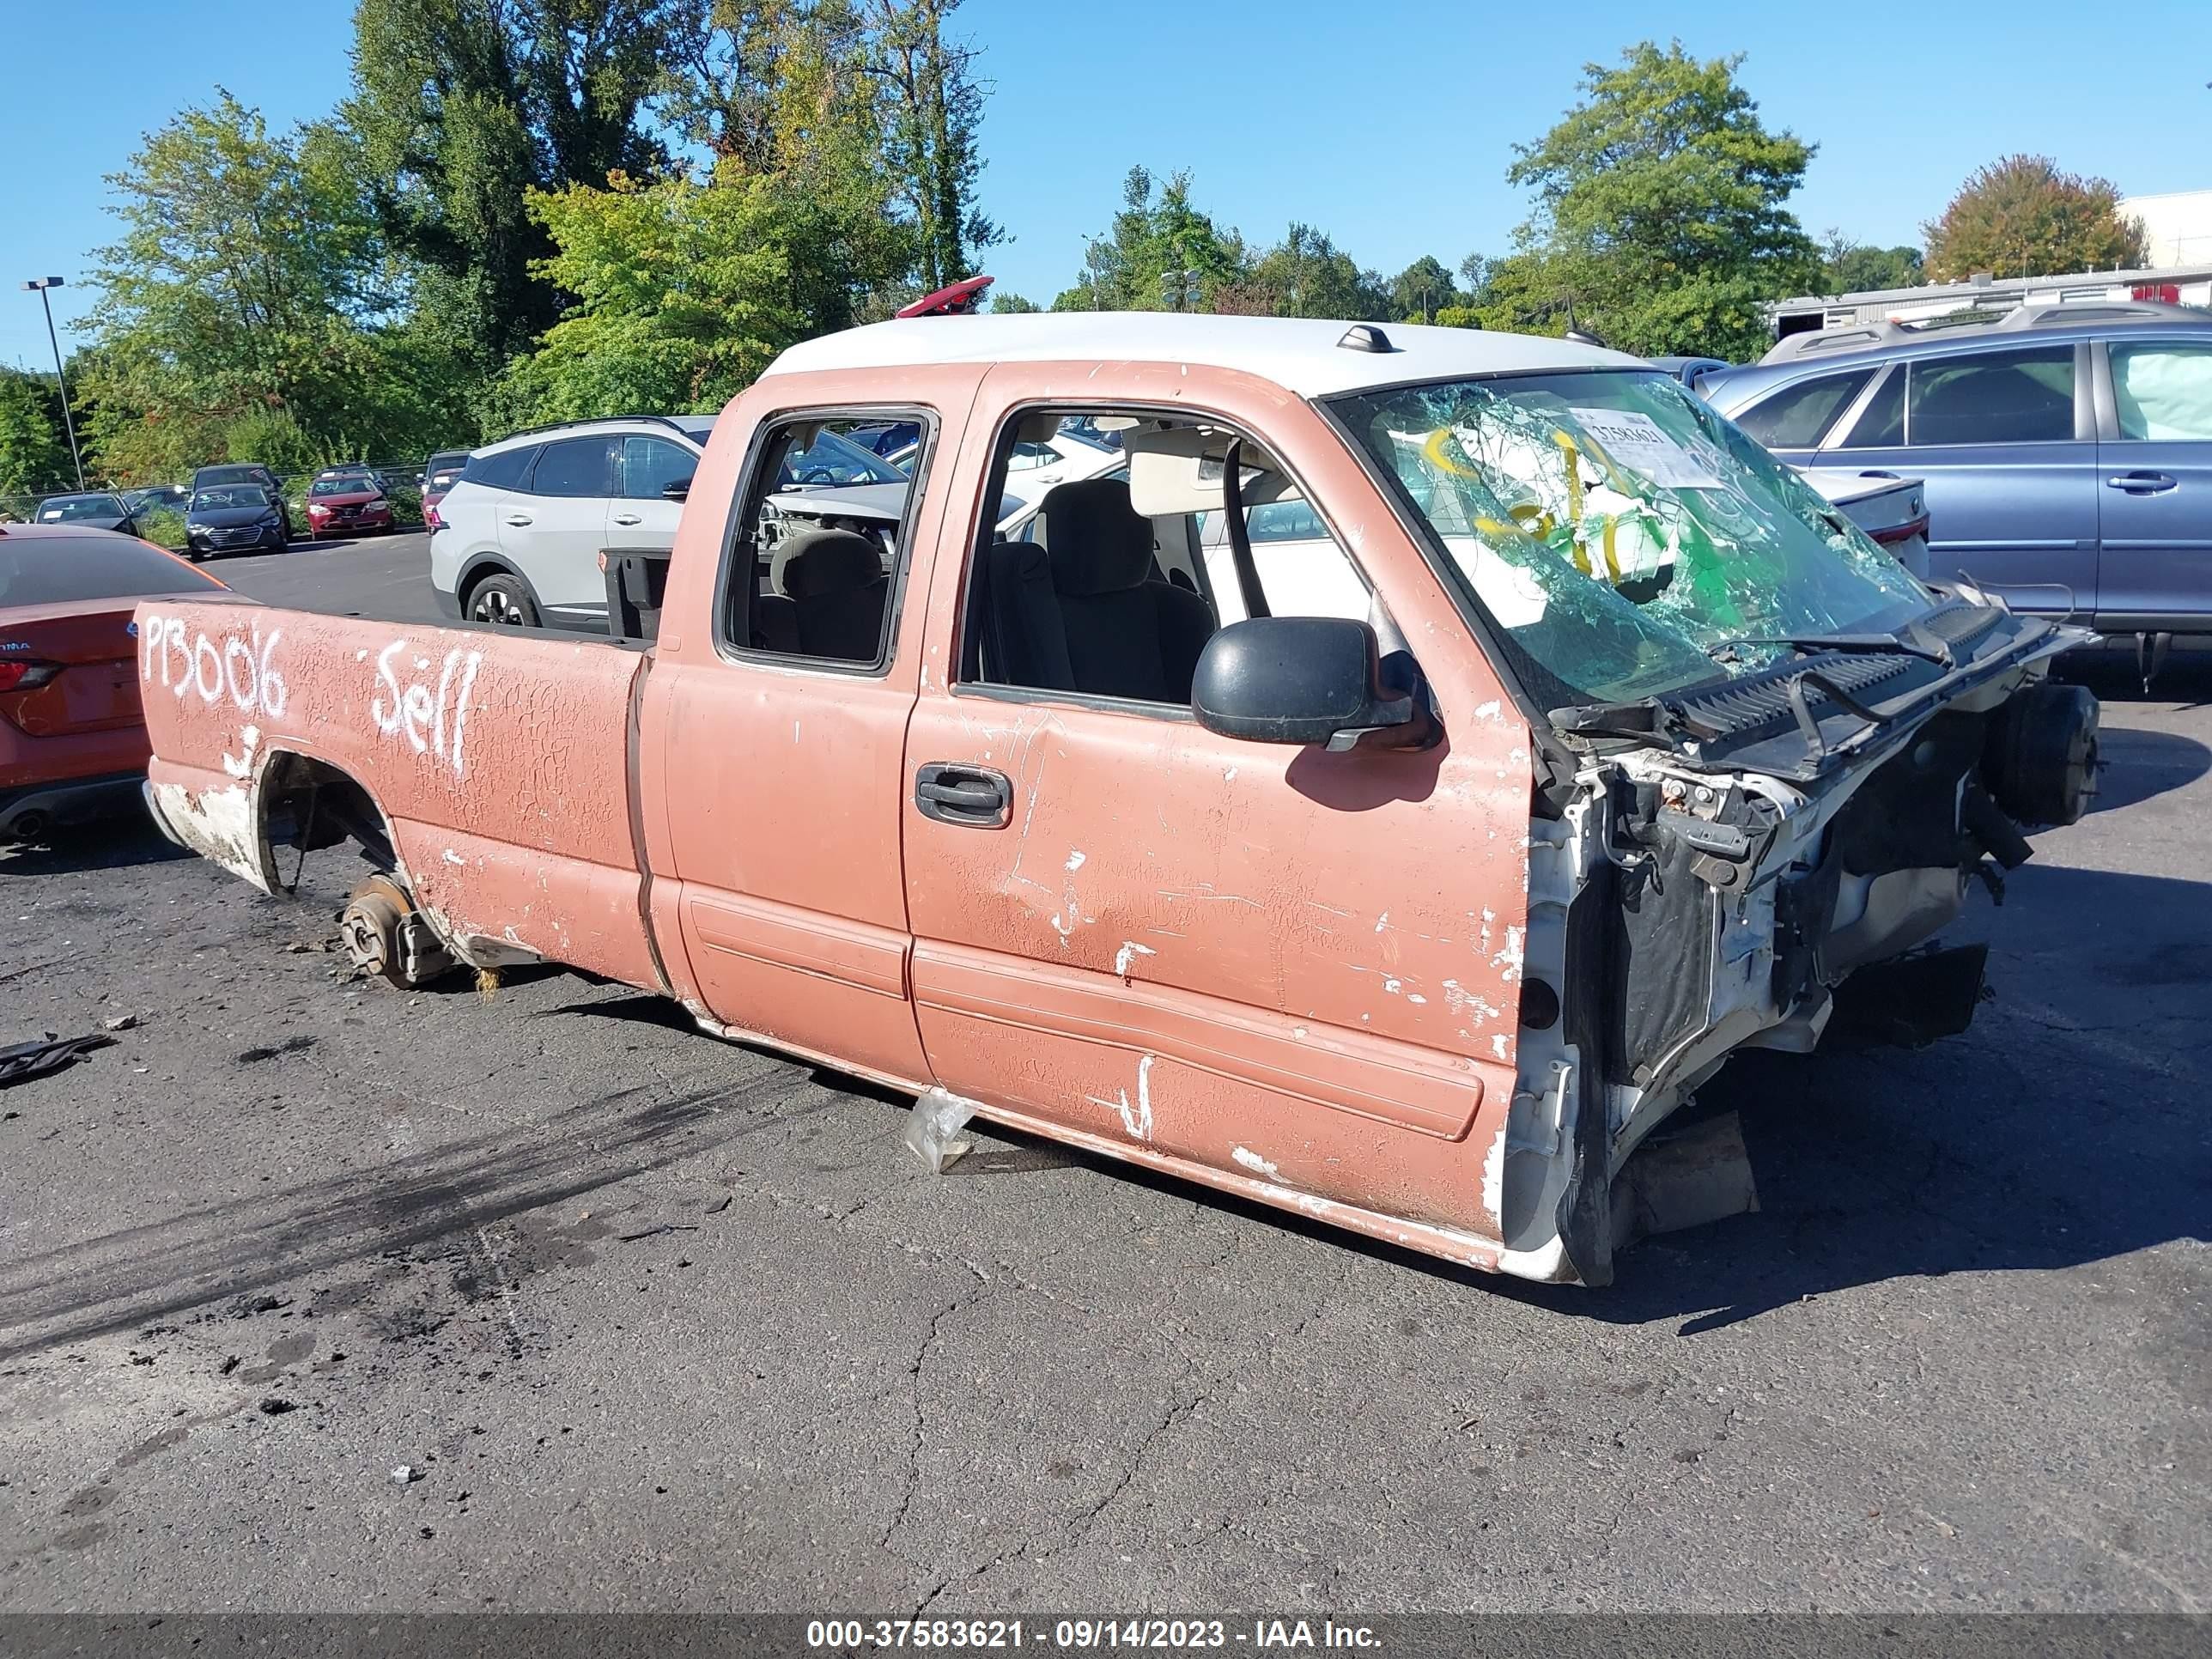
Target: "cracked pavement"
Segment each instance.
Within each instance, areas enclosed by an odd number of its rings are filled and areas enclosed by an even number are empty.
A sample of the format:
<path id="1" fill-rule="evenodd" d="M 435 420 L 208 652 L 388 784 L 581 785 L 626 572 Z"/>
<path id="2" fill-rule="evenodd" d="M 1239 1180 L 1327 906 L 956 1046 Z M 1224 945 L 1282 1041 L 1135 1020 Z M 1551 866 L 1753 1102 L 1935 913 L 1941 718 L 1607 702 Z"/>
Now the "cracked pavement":
<path id="1" fill-rule="evenodd" d="M 517 975 L 493 998 L 346 982 L 324 945 L 348 860 L 318 854 L 302 903 L 273 902 L 138 832 L 0 859 L 0 1042 L 137 1017 L 110 1049 L 0 1095 L 0 1596 L 10 1609 L 752 1609 L 804 1613 L 1480 1609 L 2201 1609 L 2212 1604 L 2212 1389 L 2205 986 L 2212 977 L 2212 673 L 2187 671 L 2147 698 L 2106 678 L 2108 772 L 2097 814 L 2039 842 L 2002 911 L 1978 900 L 1956 938 L 1991 938 L 1994 999 L 1968 1036 L 1916 1054 L 1744 1056 L 1705 1097 L 1741 1115 L 1762 1211 L 1637 1246 L 1607 1292 L 1553 1291 L 1459 1272 L 983 1127 L 969 1158 L 933 1177 L 900 1149 L 901 1105 L 867 1087 L 695 1033 L 671 1006 L 559 972 Z M 343 568 L 391 590 L 420 551 L 398 538 Z"/>

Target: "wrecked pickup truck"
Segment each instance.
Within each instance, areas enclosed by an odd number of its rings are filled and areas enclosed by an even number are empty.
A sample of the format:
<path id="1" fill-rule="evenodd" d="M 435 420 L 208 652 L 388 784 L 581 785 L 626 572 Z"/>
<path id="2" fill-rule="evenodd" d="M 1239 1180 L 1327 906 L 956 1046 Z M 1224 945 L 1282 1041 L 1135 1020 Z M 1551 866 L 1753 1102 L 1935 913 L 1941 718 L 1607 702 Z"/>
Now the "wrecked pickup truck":
<path id="1" fill-rule="evenodd" d="M 352 840 L 373 867 L 343 920 L 355 956 L 405 983 L 459 966 L 562 963 L 680 1000 L 707 1031 L 769 1044 L 916 1096 L 917 1149 L 939 1152 L 969 1113 L 1484 1269 L 1595 1285 L 1611 1275 L 1613 1182 L 1633 1149 L 1737 1048 L 1814 1045 L 1844 980 L 1919 947 L 2029 852 L 2021 826 L 2077 817 L 2094 775 L 2097 704 L 2045 672 L 2077 633 L 1914 578 L 1723 418 L 1641 362 L 1583 344 L 1456 330 L 1169 315 L 921 317 L 795 346 L 720 416 L 689 491 L 651 641 L 397 624 L 221 602 L 148 602 L 138 613 L 153 811 L 172 836 L 274 895 L 313 850 Z M 896 523 L 762 533 L 782 459 L 821 432 L 913 422 L 921 448 Z M 1115 437 L 1121 465 L 1054 488 L 1014 532 L 994 524 L 1012 456 L 1075 420 Z M 1934 975 L 1919 1017 L 1962 1023 L 1978 976 Z"/>

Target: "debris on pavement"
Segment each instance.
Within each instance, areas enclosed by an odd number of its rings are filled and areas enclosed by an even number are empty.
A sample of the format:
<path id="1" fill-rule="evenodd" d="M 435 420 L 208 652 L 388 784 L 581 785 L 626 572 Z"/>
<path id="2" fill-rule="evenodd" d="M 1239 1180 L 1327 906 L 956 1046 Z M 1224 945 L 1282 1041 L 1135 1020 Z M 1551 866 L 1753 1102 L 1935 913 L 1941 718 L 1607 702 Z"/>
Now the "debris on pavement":
<path id="1" fill-rule="evenodd" d="M 390 1478 L 393 1483 L 403 1486 L 423 1480 L 426 1472 L 410 1464 L 402 1464 L 392 1469 Z"/>
<path id="2" fill-rule="evenodd" d="M 916 1098 L 901 1135 L 904 1146 L 933 1173 L 942 1173 L 972 1148 L 972 1138 L 961 1133 L 977 1108 L 977 1103 L 954 1095 L 939 1086 L 932 1088 Z"/>
<path id="3" fill-rule="evenodd" d="M 647 1238 L 682 1231 L 700 1231 L 698 1225 L 688 1224 L 661 1224 L 635 1232 L 618 1235 L 619 1242 L 636 1242 Z"/>
<path id="4" fill-rule="evenodd" d="M 0 1048 L 0 1087 L 13 1085 L 42 1073 L 62 1069 L 89 1052 L 114 1044 L 113 1037 L 98 1033 L 59 1040 L 48 1032 L 43 1041 L 32 1041 Z"/>
<path id="5" fill-rule="evenodd" d="M 139 1022 L 137 1015 L 126 1013 L 110 1018 L 103 1022 L 103 1030 L 110 1033 L 131 1030 L 137 1027 Z"/>
<path id="6" fill-rule="evenodd" d="M 270 1396 L 263 1399 L 259 1403 L 258 1410 L 264 1414 L 273 1416 L 289 1413 L 300 1408 L 295 1402 L 279 1396 Z"/>

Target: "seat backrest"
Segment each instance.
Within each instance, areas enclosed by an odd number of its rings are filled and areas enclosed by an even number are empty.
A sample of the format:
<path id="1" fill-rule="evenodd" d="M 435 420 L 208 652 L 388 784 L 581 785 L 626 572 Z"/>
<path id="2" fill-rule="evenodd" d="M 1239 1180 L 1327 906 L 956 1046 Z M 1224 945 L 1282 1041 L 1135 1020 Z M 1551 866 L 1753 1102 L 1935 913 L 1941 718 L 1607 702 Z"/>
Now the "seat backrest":
<path id="1" fill-rule="evenodd" d="M 1062 690 L 1076 690 L 1061 613 L 1045 549 L 1032 542 L 995 540 L 986 551 L 983 623 L 987 658 L 983 669 L 992 683 Z"/>
<path id="2" fill-rule="evenodd" d="M 850 531 L 817 529 L 797 532 L 781 552 L 781 584 L 795 615 L 799 652 L 807 656 L 852 661 L 873 661 L 880 650 L 888 588 L 880 547 L 868 538 Z"/>
<path id="3" fill-rule="evenodd" d="M 1170 703 L 1188 703 L 1198 655 L 1214 630 L 1213 613 L 1200 595 L 1152 578 L 1155 562 L 1152 523 L 1133 509 L 1126 480 L 1099 478 L 1064 483 L 1048 495 L 1043 504 L 1048 560 L 1075 691 Z"/>

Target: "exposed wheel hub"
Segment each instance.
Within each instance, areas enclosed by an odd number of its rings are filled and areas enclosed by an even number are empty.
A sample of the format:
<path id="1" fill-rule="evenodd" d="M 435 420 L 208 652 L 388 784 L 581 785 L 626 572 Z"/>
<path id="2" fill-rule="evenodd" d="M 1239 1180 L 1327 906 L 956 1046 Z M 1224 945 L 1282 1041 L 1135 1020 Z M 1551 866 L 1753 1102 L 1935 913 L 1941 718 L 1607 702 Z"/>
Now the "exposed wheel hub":
<path id="1" fill-rule="evenodd" d="M 397 883 L 380 874 L 355 890 L 339 919 L 341 942 L 356 969 L 380 976 L 398 986 L 412 988 L 425 984 L 452 968 L 453 961 L 434 933 Z"/>

